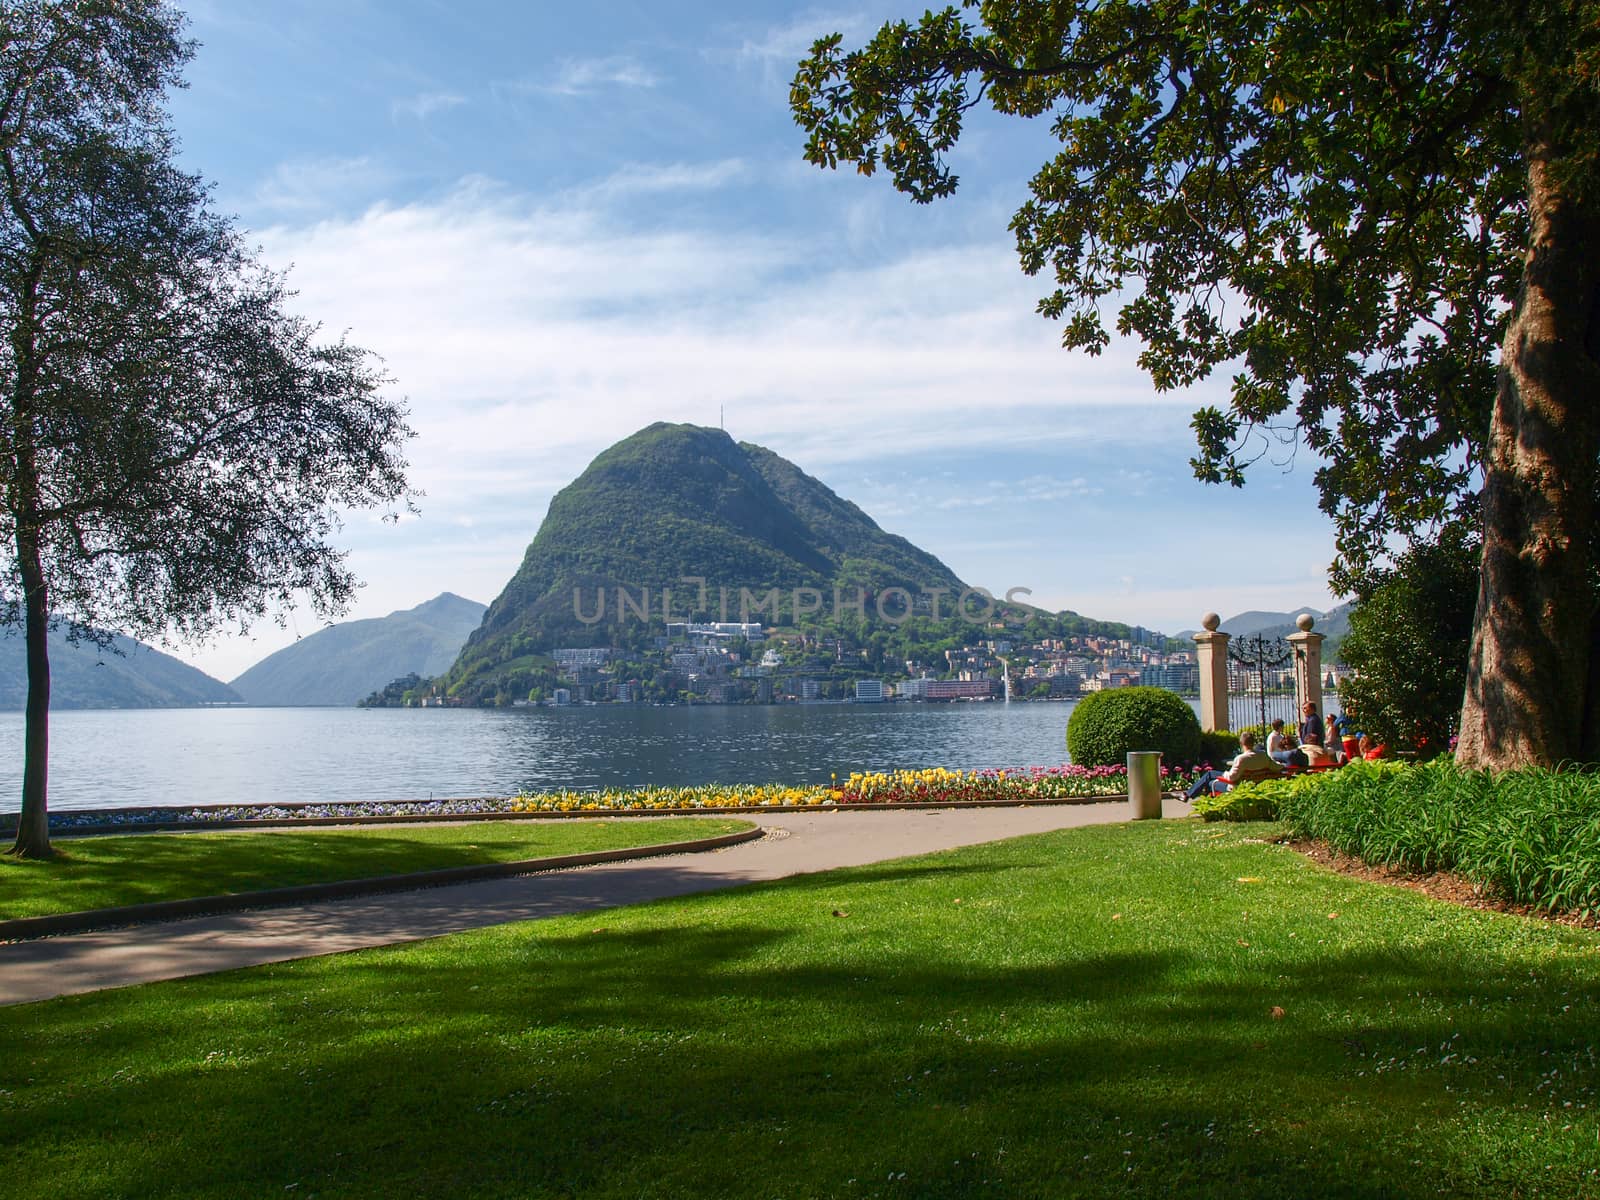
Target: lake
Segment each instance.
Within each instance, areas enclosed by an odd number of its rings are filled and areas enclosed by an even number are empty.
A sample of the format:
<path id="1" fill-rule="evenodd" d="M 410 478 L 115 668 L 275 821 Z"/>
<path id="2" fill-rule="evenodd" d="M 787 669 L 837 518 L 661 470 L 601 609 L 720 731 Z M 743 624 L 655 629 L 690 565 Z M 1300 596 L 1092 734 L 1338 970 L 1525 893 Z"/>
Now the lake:
<path id="1" fill-rule="evenodd" d="M 414 799 L 512 794 L 520 790 L 721 782 L 819 783 L 857 770 L 939 766 L 968 769 L 1060 764 L 1066 759 L 1064 733 L 1071 702 L 993 703 L 480 709 L 239 708 L 64 711 L 52 714 L 49 798 L 52 810 L 201 804 Z M 23 721 L 21 712 L 0 712 L 0 812 L 15 812 L 20 802 Z"/>

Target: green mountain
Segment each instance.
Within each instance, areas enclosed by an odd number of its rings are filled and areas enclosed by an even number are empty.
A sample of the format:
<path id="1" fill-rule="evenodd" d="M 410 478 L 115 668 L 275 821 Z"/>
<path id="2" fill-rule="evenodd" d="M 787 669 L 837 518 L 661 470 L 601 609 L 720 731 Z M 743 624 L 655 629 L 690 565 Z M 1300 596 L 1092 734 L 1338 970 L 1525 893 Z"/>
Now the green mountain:
<path id="1" fill-rule="evenodd" d="M 227 685 L 169 655 L 126 637 L 116 637 L 108 649 L 85 643 L 70 645 L 64 630 L 50 633 L 51 709 L 187 707 L 201 705 L 243 703 L 240 695 Z M 26 702 L 25 644 L 19 627 L 0 629 L 0 709 L 21 709 Z"/>
<path id="2" fill-rule="evenodd" d="M 230 683 L 249 705 L 272 706 L 352 705 L 397 678 L 412 673 L 430 677 L 444 671 L 455 659 L 467 637 L 480 623 L 486 606 L 447 592 L 412 609 L 394 612 L 385 617 L 344 622 L 327 627 L 261 660 Z"/>
<path id="3" fill-rule="evenodd" d="M 944 563 L 902 538 L 885 532 L 862 510 L 768 449 L 734 441 L 720 429 L 657 423 L 607 449 L 554 500 L 518 571 L 492 606 L 444 681 L 451 693 L 469 701 L 488 699 L 554 648 L 594 646 L 640 647 L 663 630 L 667 596 L 673 620 L 738 621 L 744 616 L 766 625 L 792 622 L 795 589 L 815 589 L 816 598 L 802 597 L 801 606 L 819 605 L 821 621 L 835 615 L 835 587 L 848 605 L 863 589 L 871 596 L 902 587 L 914 597 L 943 588 L 943 611 L 949 613 L 964 585 Z M 774 589 L 780 594 L 779 611 L 741 611 L 745 591 L 760 605 Z M 705 596 L 684 577 L 706 580 Z M 636 615 L 648 599 L 650 623 Z"/>

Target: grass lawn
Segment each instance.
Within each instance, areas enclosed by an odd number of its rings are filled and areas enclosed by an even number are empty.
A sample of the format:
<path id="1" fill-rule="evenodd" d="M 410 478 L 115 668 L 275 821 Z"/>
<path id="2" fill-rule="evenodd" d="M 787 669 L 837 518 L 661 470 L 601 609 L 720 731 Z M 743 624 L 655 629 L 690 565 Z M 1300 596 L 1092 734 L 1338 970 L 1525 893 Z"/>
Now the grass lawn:
<path id="1" fill-rule="evenodd" d="M 43 862 L 0 857 L 0 920 L 155 901 L 215 895 L 698 839 L 750 827 L 739 819 L 677 818 L 673 819 L 459 823 L 433 826 L 389 825 L 346 830 L 127 835 L 76 839 L 55 838 L 56 858 Z"/>
<path id="2" fill-rule="evenodd" d="M 0 1108 L 11 1196 L 1118 1197 L 1599 1197 L 1600 935 L 1524 919 L 1456 908 L 1410 891 L 1347 880 L 1262 839 L 1269 827 L 1167 822 L 1077 830 L 599 914 L 502 927 L 425 942 L 0 1010 Z"/>

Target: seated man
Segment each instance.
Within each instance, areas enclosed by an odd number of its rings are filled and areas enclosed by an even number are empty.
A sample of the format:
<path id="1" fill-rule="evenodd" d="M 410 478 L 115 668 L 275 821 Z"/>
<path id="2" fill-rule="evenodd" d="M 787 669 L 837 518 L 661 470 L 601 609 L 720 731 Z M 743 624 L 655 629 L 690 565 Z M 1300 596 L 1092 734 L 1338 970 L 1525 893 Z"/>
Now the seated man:
<path id="1" fill-rule="evenodd" d="M 1191 801 L 1209 790 L 1213 781 L 1219 780 L 1229 785 L 1251 780 L 1271 778 L 1280 774 L 1282 769 L 1271 757 L 1256 750 L 1254 734 L 1246 730 L 1240 736 L 1241 752 L 1223 772 L 1208 770 L 1200 776 L 1186 794 Z"/>
<path id="2" fill-rule="evenodd" d="M 1309 766 L 1313 768 L 1338 765 L 1339 757 L 1322 745 L 1321 736 L 1307 737 L 1301 746 L 1301 750 L 1306 759 Z"/>

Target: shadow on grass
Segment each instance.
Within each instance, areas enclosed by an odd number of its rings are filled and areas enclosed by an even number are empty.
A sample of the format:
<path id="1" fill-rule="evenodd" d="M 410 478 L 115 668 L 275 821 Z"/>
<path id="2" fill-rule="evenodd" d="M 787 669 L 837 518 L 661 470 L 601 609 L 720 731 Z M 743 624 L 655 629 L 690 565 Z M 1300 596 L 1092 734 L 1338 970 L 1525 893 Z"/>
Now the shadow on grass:
<path id="1" fill-rule="evenodd" d="M 1444 935 L 1399 950 L 1269 954 L 1249 969 L 1179 946 L 1119 949 L 1037 930 L 1018 936 L 1014 961 L 991 931 L 983 955 L 946 930 L 920 931 L 896 888 L 853 896 L 884 901 L 879 914 L 835 918 L 827 903 L 853 886 L 987 871 L 984 867 L 913 866 L 790 880 L 762 892 L 785 918 L 767 922 L 735 903 L 715 916 L 673 905 L 228 975 L 0 1014 L 15 1051 L 1 1066 L 17 1180 L 51 1159 L 72 1194 L 603 1195 L 882 1195 L 1353 1196 L 1593 1194 L 1595 972 L 1555 960 L 1533 973 L 1517 958 L 1468 964 Z"/>
<path id="2" fill-rule="evenodd" d="M 221 835 L 166 834 L 58 841 L 55 860 L 0 864 L 0 919 L 46 911 L 68 911 L 458 867 L 686 839 L 697 833 L 659 834 L 650 823 L 630 826 L 597 823 L 585 826 L 520 826 L 518 835 L 480 825 L 467 830 L 447 826 L 452 840 L 423 842 L 404 834 L 302 831 Z M 49 910 L 38 907 L 39 892 L 54 890 L 65 902 Z"/>

